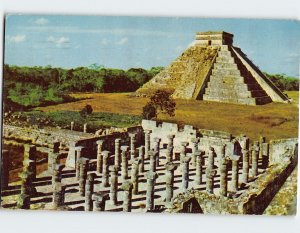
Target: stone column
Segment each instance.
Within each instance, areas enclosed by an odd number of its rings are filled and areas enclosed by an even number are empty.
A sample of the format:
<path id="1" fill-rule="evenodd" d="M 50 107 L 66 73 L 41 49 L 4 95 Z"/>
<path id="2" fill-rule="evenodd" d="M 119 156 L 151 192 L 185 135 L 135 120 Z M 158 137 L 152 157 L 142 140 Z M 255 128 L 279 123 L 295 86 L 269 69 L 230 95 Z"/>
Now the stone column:
<path id="1" fill-rule="evenodd" d="M 127 146 L 121 146 L 122 156 L 122 162 L 121 173 L 122 179 L 124 182 L 127 178 L 128 180 L 128 160 L 127 155 L 129 147 Z"/>
<path id="2" fill-rule="evenodd" d="M 174 147 L 174 139 L 175 135 L 171 134 L 170 134 L 168 135 L 167 136 L 168 140 L 168 144 L 167 147 Z"/>
<path id="3" fill-rule="evenodd" d="M 27 171 L 30 172 L 30 178 L 33 182 L 36 178 L 36 166 L 34 161 L 29 159 L 25 159 L 23 162 L 23 171 Z"/>
<path id="4" fill-rule="evenodd" d="M 221 169 L 223 161 L 224 157 L 225 159 L 226 144 L 223 144 L 221 147 L 220 155 L 218 156 L 218 160 L 219 162 L 218 167 L 219 173 L 221 173 Z"/>
<path id="5" fill-rule="evenodd" d="M 168 138 L 167 152 L 166 157 L 166 163 L 171 162 L 173 161 L 173 157 L 174 145 L 174 139 L 175 135 L 169 135 L 167 136 Z"/>
<path id="6" fill-rule="evenodd" d="M 107 193 L 103 192 L 97 192 L 92 195 L 93 205 L 93 211 L 105 211 L 105 204 L 109 197 Z"/>
<path id="7" fill-rule="evenodd" d="M 110 203 L 113 205 L 117 205 L 117 200 L 118 182 L 118 167 L 115 165 L 109 167 L 110 173 L 110 194 L 109 192 L 110 199 Z"/>
<path id="8" fill-rule="evenodd" d="M 87 123 L 84 123 L 83 128 L 83 132 L 86 133 L 87 133 Z"/>
<path id="9" fill-rule="evenodd" d="M 259 142 L 259 157 L 258 155 L 259 159 L 263 159 L 263 153 L 262 146 L 263 148 L 263 143 L 265 143 L 265 137 L 261 136 L 260 135 Z"/>
<path id="10" fill-rule="evenodd" d="M 26 194 L 23 193 L 22 195 L 22 193 L 18 196 L 17 201 L 17 208 L 20 209 L 30 209 L 30 195 Z"/>
<path id="11" fill-rule="evenodd" d="M 256 141 L 253 146 L 252 149 L 252 168 L 251 170 L 252 174 L 251 174 L 253 178 L 257 176 L 258 174 L 258 164 L 259 148 L 259 143 L 260 142 Z"/>
<path id="12" fill-rule="evenodd" d="M 191 143 L 192 155 L 192 162 L 193 166 L 196 166 L 196 153 L 198 150 L 198 148 L 199 138 L 193 138 L 191 139 L 192 145 Z"/>
<path id="13" fill-rule="evenodd" d="M 244 135 L 241 139 L 240 142 L 241 148 L 244 149 L 249 150 L 249 138 Z"/>
<path id="14" fill-rule="evenodd" d="M 8 150 L 4 150 L 3 148 L 2 152 L 2 156 L 0 166 L 1 188 L 1 190 L 6 189 L 8 187 L 9 179 L 9 170 L 8 166 L 9 160 L 9 155 Z"/>
<path id="15" fill-rule="evenodd" d="M 126 182 L 122 184 L 121 188 L 123 191 L 123 211 L 126 212 L 131 212 L 132 202 L 132 194 L 133 184 L 131 182 L 127 181 Z"/>
<path id="16" fill-rule="evenodd" d="M 220 195 L 226 197 L 227 195 L 228 187 L 227 183 L 228 169 L 228 160 L 224 157 L 225 158 L 221 158 L 220 167 Z"/>
<path id="17" fill-rule="evenodd" d="M 191 161 L 191 157 L 186 157 L 183 159 L 182 166 L 182 188 L 184 192 L 186 192 L 188 188 L 189 180 L 189 162 Z"/>
<path id="18" fill-rule="evenodd" d="M 55 152 L 56 151 L 57 151 L 56 149 L 53 149 L 53 151 L 52 152 L 48 152 L 48 171 L 51 173 L 52 172 L 55 165 L 59 163 L 59 152 Z M 56 145 L 55 145 L 56 143 L 54 143 L 54 148 L 56 147 Z M 59 151 L 59 148 L 58 150 Z"/>
<path id="19" fill-rule="evenodd" d="M 108 171 L 109 167 L 108 162 L 110 154 L 110 152 L 108 151 L 102 151 L 103 164 L 102 179 L 102 187 L 108 187 L 109 185 L 109 169 Z"/>
<path id="20" fill-rule="evenodd" d="M 196 169 L 195 184 L 197 185 L 201 185 L 202 181 L 202 159 L 203 153 L 201 151 L 197 151 L 194 153 L 196 157 Z"/>
<path id="21" fill-rule="evenodd" d="M 173 197 L 174 179 L 174 171 L 178 168 L 176 167 L 178 166 L 171 162 L 168 163 L 167 162 L 165 166 L 166 170 L 165 178 L 166 182 L 166 204 L 169 204 L 171 201 Z"/>
<path id="22" fill-rule="evenodd" d="M 262 149 L 262 166 L 265 170 L 268 166 L 269 160 L 269 144 L 267 143 L 263 143 L 262 146 L 261 151 Z"/>
<path id="23" fill-rule="evenodd" d="M 139 191 L 138 185 L 139 187 L 138 183 L 139 184 L 138 180 L 139 176 L 139 168 L 140 160 L 138 159 L 134 159 L 132 162 L 131 177 L 131 181 L 133 185 L 133 193 L 134 195 L 138 195 L 138 189 Z"/>
<path id="24" fill-rule="evenodd" d="M 210 147 L 208 153 L 208 161 L 207 168 L 210 169 L 214 169 L 214 161 L 215 153 L 213 147 Z"/>
<path id="25" fill-rule="evenodd" d="M 71 123 L 70 130 L 73 131 L 74 129 L 74 122 L 72 121 Z"/>
<path id="26" fill-rule="evenodd" d="M 102 148 L 104 141 L 105 140 L 98 140 L 97 142 L 96 140 L 97 148 L 97 165 L 96 170 L 98 174 L 102 173 L 102 162 L 103 164 L 102 159 L 103 161 L 102 156 Z"/>
<path id="27" fill-rule="evenodd" d="M 144 130 L 145 136 L 145 159 L 149 159 L 149 157 L 148 153 L 150 150 L 150 136 L 151 130 Z"/>
<path id="28" fill-rule="evenodd" d="M 19 173 L 19 177 L 21 178 L 21 192 L 17 200 L 17 208 L 22 209 L 30 209 L 30 196 L 35 193 L 35 189 L 32 186 L 32 181 L 31 179 L 32 173 L 28 171 L 23 171 Z"/>
<path id="29" fill-rule="evenodd" d="M 83 157 L 78 161 L 79 163 L 80 170 L 79 175 L 79 192 L 81 196 L 85 196 L 85 189 L 87 176 L 88 166 L 89 159 Z"/>
<path id="30" fill-rule="evenodd" d="M 156 160 L 157 152 L 151 151 L 149 151 L 148 154 L 150 156 L 149 171 L 155 172 L 156 170 Z"/>
<path id="31" fill-rule="evenodd" d="M 118 138 L 116 139 L 115 140 L 115 158 L 114 163 L 117 168 L 118 170 L 120 166 L 120 144 L 121 140 L 122 139 Z"/>
<path id="32" fill-rule="evenodd" d="M 181 142 L 181 146 L 180 157 L 180 163 L 182 163 L 184 158 L 186 157 L 186 148 L 188 144 L 188 142 Z"/>
<path id="33" fill-rule="evenodd" d="M 94 191 L 94 180 L 96 175 L 93 173 L 89 173 L 87 176 L 86 184 L 85 189 L 85 211 L 92 211 L 93 207 L 92 195 Z"/>
<path id="34" fill-rule="evenodd" d="M 130 157 L 131 159 L 135 158 L 135 152 L 136 154 L 135 150 L 136 138 L 136 134 L 131 133 L 129 134 L 130 140 Z"/>
<path id="35" fill-rule="evenodd" d="M 35 188 L 32 185 L 32 172 L 28 171 L 23 171 L 19 173 L 19 176 L 21 180 L 21 194 L 26 194 L 30 195 L 30 196 L 35 194 L 36 192 Z"/>
<path id="36" fill-rule="evenodd" d="M 145 148 L 144 146 L 140 146 L 138 149 L 139 153 L 139 161 L 140 159 L 139 168 L 139 173 L 145 172 L 144 171 L 144 162 Z"/>
<path id="37" fill-rule="evenodd" d="M 241 181 L 243 182 L 241 183 L 247 183 L 249 178 L 249 150 L 243 148 L 242 151 L 243 164 Z"/>
<path id="38" fill-rule="evenodd" d="M 158 176 L 157 175 L 155 172 L 150 171 L 146 173 L 147 182 L 146 199 L 146 209 L 147 211 L 151 211 L 154 210 L 154 195 L 155 191 L 154 189 L 155 185 L 155 181 Z"/>
<path id="39" fill-rule="evenodd" d="M 65 190 L 65 186 L 64 186 L 59 182 L 60 183 L 56 183 L 53 187 L 52 204 L 52 208 L 55 209 L 56 209 L 63 206 L 64 204 Z"/>
<path id="40" fill-rule="evenodd" d="M 209 193 L 213 194 L 214 184 L 214 176 L 216 175 L 216 171 L 212 169 L 208 168 L 206 170 L 206 191 Z"/>
<path id="41" fill-rule="evenodd" d="M 35 179 L 36 177 L 36 146 L 32 145 L 24 144 L 24 160 L 25 164 L 23 162 L 23 166 L 25 165 L 25 166 L 28 170 L 32 172 L 32 179 Z"/>
<path id="42" fill-rule="evenodd" d="M 52 172 L 52 185 L 53 187 L 56 183 L 60 183 L 62 178 L 62 171 L 64 167 L 64 165 L 60 164 L 56 164 Z"/>
<path id="43" fill-rule="evenodd" d="M 81 146 L 77 146 L 76 148 L 75 146 L 76 156 L 75 166 L 76 170 L 76 179 L 79 180 L 79 172 L 80 170 L 78 161 L 79 161 L 82 156 L 82 151 L 83 147 Z"/>
<path id="44" fill-rule="evenodd" d="M 238 190 L 238 180 L 239 180 L 238 178 L 239 174 L 238 176 L 239 170 L 239 162 L 240 156 L 235 155 L 231 155 L 233 156 L 230 156 L 230 158 L 232 162 L 232 179 L 231 188 L 233 192 L 237 192 Z"/>
<path id="45" fill-rule="evenodd" d="M 156 163 L 156 167 L 160 166 L 159 165 L 160 157 L 160 143 L 161 139 L 157 137 L 155 138 L 154 139 L 154 147 L 153 149 L 155 153 L 156 151 L 156 159 L 155 157 Z"/>

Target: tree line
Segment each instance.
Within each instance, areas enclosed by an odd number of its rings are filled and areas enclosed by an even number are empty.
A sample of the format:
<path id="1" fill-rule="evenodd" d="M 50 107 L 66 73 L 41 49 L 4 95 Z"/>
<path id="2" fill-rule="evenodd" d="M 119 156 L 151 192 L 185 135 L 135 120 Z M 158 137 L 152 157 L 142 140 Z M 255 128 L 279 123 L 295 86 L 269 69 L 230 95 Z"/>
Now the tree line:
<path id="1" fill-rule="evenodd" d="M 297 78 L 291 77 L 284 74 L 272 74 L 264 73 L 280 90 L 285 91 L 298 91 L 299 89 L 299 79 Z"/>
<path id="2" fill-rule="evenodd" d="M 124 92 L 131 92 L 135 91 L 161 71 L 164 67 L 153 67 L 148 70 L 141 68 L 132 68 L 127 70 L 108 68 L 94 64 L 87 67 L 80 67 L 69 69 L 57 68 L 49 66 L 43 67 L 39 66 L 31 67 L 27 67 L 13 66 L 5 64 L 3 72 L 4 79 L 3 86 L 3 90 L 4 110 L 22 110 L 34 107 L 71 101 L 75 100 L 67 94 L 73 92 L 96 92 L 101 93 Z M 282 90 L 299 90 L 299 79 L 291 77 L 282 74 L 272 74 L 264 73 Z"/>
<path id="3" fill-rule="evenodd" d="M 148 81 L 163 69 L 163 67 L 153 67 L 148 70 L 140 68 L 133 68 L 126 70 L 107 68 L 94 64 L 88 67 L 80 67 L 73 69 L 53 68 L 50 66 L 42 67 L 38 66 L 34 67 L 27 67 L 11 66 L 6 64 L 4 67 L 4 91 L 3 96 L 5 108 L 28 108 L 45 105 L 70 101 L 73 99 L 67 93 L 74 92 L 97 92 L 101 93 L 118 92 L 132 92 L 136 90 L 141 86 Z"/>

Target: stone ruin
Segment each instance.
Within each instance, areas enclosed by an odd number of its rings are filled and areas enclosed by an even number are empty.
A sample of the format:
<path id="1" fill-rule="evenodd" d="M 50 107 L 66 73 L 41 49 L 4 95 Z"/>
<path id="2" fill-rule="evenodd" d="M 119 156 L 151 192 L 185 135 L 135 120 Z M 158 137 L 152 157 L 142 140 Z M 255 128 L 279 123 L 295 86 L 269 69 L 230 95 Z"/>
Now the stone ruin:
<path id="1" fill-rule="evenodd" d="M 27 209 L 105 211 L 143 212 L 165 212 L 229 214 L 261 214 L 268 205 L 297 164 L 298 146 L 297 139 L 286 139 L 266 142 L 264 137 L 250 143 L 249 138 L 244 135 L 236 137 L 228 133 L 209 130 L 197 129 L 186 124 L 182 129 L 175 124 L 143 120 L 141 126 L 131 128 L 122 133 L 76 140 L 70 144 L 66 161 L 62 162 L 61 158 L 62 154 L 60 142 L 54 142 L 51 150 L 48 154 L 48 162 L 47 171 L 37 175 L 36 168 L 36 145 L 24 144 L 24 154 L 23 169 L 19 174 L 21 181 L 17 184 L 9 184 L 3 175 L 8 173 L 2 172 L 2 208 Z M 7 167 L 4 160 L 1 168 Z"/>
<path id="2" fill-rule="evenodd" d="M 157 90 L 164 90 L 172 93 L 173 98 L 192 99 L 251 105 L 260 105 L 272 102 L 289 102 L 288 97 L 284 94 L 273 84 L 271 80 L 262 73 L 242 51 L 240 48 L 233 46 L 233 34 L 223 32 L 200 32 L 196 33 L 196 39 L 181 55 L 166 68 L 136 91 L 138 96 L 145 96 L 150 95 Z"/>

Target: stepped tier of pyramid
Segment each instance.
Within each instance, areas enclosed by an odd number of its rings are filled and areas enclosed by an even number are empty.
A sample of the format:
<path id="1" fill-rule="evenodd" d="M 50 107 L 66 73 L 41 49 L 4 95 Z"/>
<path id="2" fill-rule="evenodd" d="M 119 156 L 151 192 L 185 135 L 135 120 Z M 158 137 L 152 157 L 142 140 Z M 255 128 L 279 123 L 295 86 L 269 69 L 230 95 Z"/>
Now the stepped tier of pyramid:
<path id="1" fill-rule="evenodd" d="M 152 79 L 136 91 L 137 95 L 148 96 L 158 90 L 165 90 L 172 93 L 173 98 L 192 99 L 251 105 L 257 105 L 266 104 L 272 102 L 289 102 L 288 97 L 279 90 L 247 57 L 239 48 L 233 46 L 233 34 L 223 32 L 197 32 L 196 39 L 180 56 L 167 67 Z"/>

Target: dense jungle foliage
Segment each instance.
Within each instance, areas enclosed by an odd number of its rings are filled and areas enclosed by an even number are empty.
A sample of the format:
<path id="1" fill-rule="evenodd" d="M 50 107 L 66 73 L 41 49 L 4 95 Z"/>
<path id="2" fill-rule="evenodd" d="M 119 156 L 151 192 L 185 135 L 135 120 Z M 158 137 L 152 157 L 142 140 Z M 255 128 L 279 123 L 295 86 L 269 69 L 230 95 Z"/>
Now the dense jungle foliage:
<path id="1" fill-rule="evenodd" d="M 52 68 L 51 66 L 41 67 L 23 67 L 4 65 L 4 89 L 3 97 L 5 110 L 15 109 L 20 110 L 26 109 L 34 107 L 66 102 L 75 100 L 67 94 L 73 92 L 97 92 L 101 93 L 122 92 L 132 92 L 136 90 L 141 86 L 148 81 L 163 69 L 162 67 L 153 67 L 149 70 L 138 68 L 133 68 L 126 70 L 106 68 L 94 64 L 88 67 L 79 67 L 74 69 Z"/>

